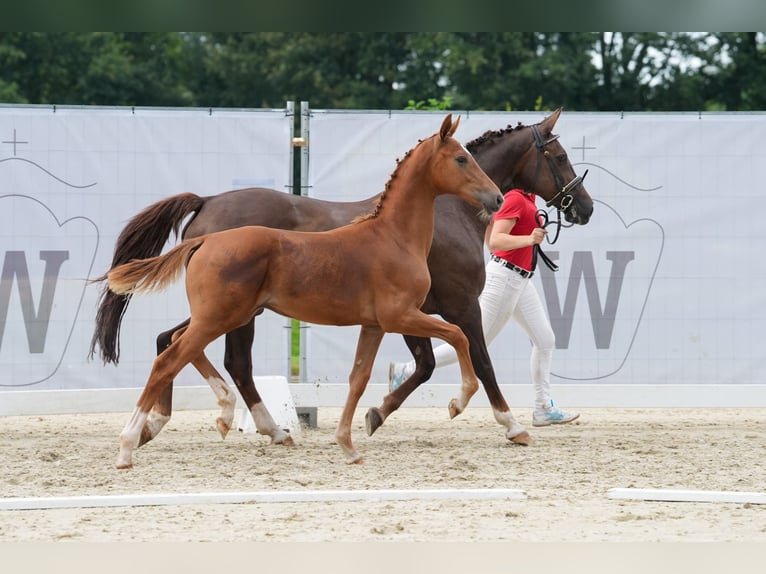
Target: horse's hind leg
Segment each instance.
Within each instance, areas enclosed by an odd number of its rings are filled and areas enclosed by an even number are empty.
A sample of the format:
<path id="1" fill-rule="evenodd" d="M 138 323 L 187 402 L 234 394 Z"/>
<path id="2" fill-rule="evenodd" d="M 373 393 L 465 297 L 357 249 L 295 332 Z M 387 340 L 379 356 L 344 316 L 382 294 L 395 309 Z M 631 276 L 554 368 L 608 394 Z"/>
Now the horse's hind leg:
<path id="1" fill-rule="evenodd" d="M 251 321 L 226 335 L 225 346 L 224 364 L 238 389 L 254 421 L 258 433 L 270 437 L 273 444 L 291 445 L 295 444 L 289 433 L 289 429 L 283 429 L 278 426 L 266 408 L 255 386 L 252 371 L 252 349 L 255 329 L 254 318 Z"/>
<path id="2" fill-rule="evenodd" d="M 162 391 L 155 404 L 152 408 L 142 431 L 138 446 L 141 446 L 155 438 L 171 418 L 172 412 L 173 385 L 172 384 L 165 387 Z M 156 352 L 159 356 L 172 342 L 176 333 L 184 330 L 188 327 L 189 319 L 169 330 L 159 334 L 156 340 Z"/>
<path id="3" fill-rule="evenodd" d="M 222 410 L 216 424 L 221 436 L 225 438 L 232 426 L 236 401 L 236 396 L 207 358 L 203 353 L 193 360 L 192 364 L 210 386 L 217 398 L 218 404 Z M 173 387 L 172 383 L 163 388 L 156 402 L 149 413 L 139 441 L 139 447 L 156 437 L 171 418 Z M 188 328 L 189 318 L 187 320 L 173 328 L 158 335 L 157 340 L 157 355 L 161 354 L 167 348 Z"/>
<path id="4" fill-rule="evenodd" d="M 183 367 L 201 354 L 204 350 L 205 346 L 217 336 L 196 332 L 192 337 L 190 331 L 185 330 L 172 345 L 155 358 L 147 383 L 137 403 L 134 411 L 120 434 L 120 450 L 115 464 L 118 469 L 132 468 L 132 453 L 138 445 L 152 408 L 158 401 L 166 386 L 172 385 L 173 380 Z"/>
<path id="5" fill-rule="evenodd" d="M 366 412 L 365 423 L 367 434 L 371 436 L 384 422 L 390 414 L 397 410 L 408 396 L 423 383 L 430 379 L 435 367 L 435 361 L 431 339 L 406 335 L 404 339 L 416 362 L 416 367 L 412 375 L 393 391 L 385 396 L 380 407 L 372 407 Z"/>

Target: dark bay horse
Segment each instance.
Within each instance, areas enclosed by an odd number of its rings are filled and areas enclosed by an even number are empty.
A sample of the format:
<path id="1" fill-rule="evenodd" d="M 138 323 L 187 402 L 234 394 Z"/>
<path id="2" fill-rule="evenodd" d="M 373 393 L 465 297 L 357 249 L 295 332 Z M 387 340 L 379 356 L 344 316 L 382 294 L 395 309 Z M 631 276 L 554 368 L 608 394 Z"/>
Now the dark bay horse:
<path id="1" fill-rule="evenodd" d="M 457 350 L 462 380 L 460 395 L 450 406 L 457 414 L 463 411 L 479 386 L 470 358 L 468 339 L 457 326 L 426 314 L 420 309 L 430 289 L 431 280 L 427 262 L 433 235 L 436 196 L 450 194 L 460 198 L 488 217 L 502 205 L 502 194 L 465 147 L 452 136 L 460 123 L 447 114 L 438 133 L 420 142 L 399 162 L 373 210 L 346 226 L 323 232 L 286 231 L 260 226 L 241 227 L 187 239 L 164 255 L 131 261 L 113 268 L 97 281 L 107 280 L 108 288 L 118 295 L 164 289 L 186 270 L 186 293 L 191 312 L 188 325 L 174 333 L 171 344 L 156 357 L 147 382 L 134 411 L 120 435 L 120 448 L 116 468 L 132 468 L 132 452 L 138 445 L 155 403 L 185 365 L 200 361 L 209 342 L 249 322 L 265 309 L 310 323 L 333 325 L 361 325 L 356 354 L 349 378 L 349 393 L 334 436 L 350 464 L 363 460 L 351 442 L 351 425 L 356 406 L 366 387 L 382 337 L 387 332 L 444 340 Z"/>
<path id="2" fill-rule="evenodd" d="M 225 229 L 251 225 L 307 231 L 324 231 L 348 224 L 353 218 L 371 211 L 379 200 L 379 195 L 357 202 L 329 202 L 262 188 L 251 188 L 205 197 L 184 193 L 156 202 L 130 220 L 116 242 L 112 268 L 135 258 L 158 256 L 173 231 L 177 235 L 184 219 L 193 214 L 181 236 L 186 239 Z M 476 207 L 449 195 L 437 197 L 433 243 L 427 260 L 433 282 L 422 310 L 459 325 L 468 338 L 473 366 L 487 394 L 496 419 L 506 427 L 506 438 L 523 445 L 529 441 L 529 434 L 514 419 L 498 385 L 483 335 L 478 300 L 485 279 L 484 238 L 487 221 L 477 216 Z M 535 193 L 562 212 L 569 223 L 587 224 L 594 204 L 568 160 L 566 151 L 552 132 L 561 112 L 560 108 L 537 124 L 530 126 L 519 125 L 485 133 L 466 145 L 482 168 L 503 192 L 511 187 L 521 187 Z M 254 419 L 259 433 L 270 436 L 273 443 L 288 443 L 291 439 L 271 421 L 253 384 L 251 350 L 255 325 L 251 322 L 226 334 L 224 363 Z M 410 379 L 387 396 L 380 407 L 369 409 L 366 420 L 368 434 L 372 434 L 434 370 L 431 339 L 405 336 L 405 340 L 418 365 Z M 119 328 L 131 295 L 118 295 L 105 288 L 101 297 L 91 349 L 91 357 L 98 346 L 104 362 L 119 363 Z M 222 437 L 227 434 L 234 416 L 235 397 L 222 379 L 216 379 L 211 364 L 195 364 L 216 393 L 223 412 L 217 422 Z M 161 395 L 141 438 L 140 445 L 151 440 L 171 416 L 172 386 L 168 386 Z M 186 325 L 188 321 L 157 336 L 157 353 L 169 345 L 175 332 Z"/>

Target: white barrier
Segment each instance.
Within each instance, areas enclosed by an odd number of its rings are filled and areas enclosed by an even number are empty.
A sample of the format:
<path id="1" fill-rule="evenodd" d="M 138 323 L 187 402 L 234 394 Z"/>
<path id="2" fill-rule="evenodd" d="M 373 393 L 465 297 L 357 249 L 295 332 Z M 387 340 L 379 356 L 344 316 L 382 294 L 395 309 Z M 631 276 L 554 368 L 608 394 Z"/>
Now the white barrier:
<path id="1" fill-rule="evenodd" d="M 18 510 L 139 506 L 156 506 L 202 504 L 326 502 L 426 500 L 505 500 L 526 498 L 526 493 L 517 489 L 431 489 L 409 490 L 392 489 L 388 490 L 332 490 L 229 492 L 145 494 L 56 497 L 25 497 L 0 499 L 0 510 Z"/>

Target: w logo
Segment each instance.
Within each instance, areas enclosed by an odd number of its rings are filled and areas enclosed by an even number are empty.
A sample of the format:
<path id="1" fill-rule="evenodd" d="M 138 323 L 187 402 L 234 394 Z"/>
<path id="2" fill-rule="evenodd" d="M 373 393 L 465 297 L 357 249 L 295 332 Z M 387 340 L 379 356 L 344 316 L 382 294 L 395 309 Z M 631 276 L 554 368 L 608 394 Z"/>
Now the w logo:
<path id="1" fill-rule="evenodd" d="M 651 290 L 663 249 L 664 233 L 660 224 L 653 220 L 641 219 L 627 224 L 610 206 L 598 201 L 598 225 L 593 224 L 578 230 L 577 250 L 568 253 L 546 250 L 546 255 L 558 261 L 563 270 L 569 270 L 568 278 L 562 272 L 553 273 L 543 266 L 539 266 L 543 297 L 556 338 L 556 350 L 553 374 L 564 379 L 589 380 L 604 378 L 617 372 L 625 362 L 632 348 Z"/>
<path id="2" fill-rule="evenodd" d="M 33 198 L 19 195 L 0 196 L 0 227 L 3 231 L 0 242 L 0 386 L 27 386 L 49 379 L 61 365 L 72 334 L 94 260 L 98 241 L 96 225 L 87 218 L 77 217 L 61 222 L 47 206 Z"/>
<path id="3" fill-rule="evenodd" d="M 11 297 L 11 290 L 16 278 L 22 315 L 26 329 L 27 338 L 30 353 L 43 353 L 52 310 L 55 292 L 61 267 L 65 260 L 69 258 L 69 251 L 40 251 L 40 258 L 45 264 L 42 280 L 42 287 L 39 298 L 39 307 L 35 310 L 31 282 L 25 251 L 7 251 L 0 278 L 0 349 L 5 329 Z"/>

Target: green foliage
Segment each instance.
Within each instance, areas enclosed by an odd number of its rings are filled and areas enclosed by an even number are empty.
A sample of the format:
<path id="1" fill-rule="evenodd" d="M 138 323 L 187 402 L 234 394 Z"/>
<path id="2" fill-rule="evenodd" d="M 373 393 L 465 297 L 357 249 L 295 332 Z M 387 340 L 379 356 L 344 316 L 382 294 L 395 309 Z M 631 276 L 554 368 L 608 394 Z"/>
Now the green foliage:
<path id="1" fill-rule="evenodd" d="M 451 109 L 453 98 L 449 96 L 442 96 L 441 100 L 434 98 L 430 98 L 426 101 L 421 100 L 417 102 L 411 99 L 408 102 L 404 109 L 407 110 L 447 110 Z"/>
<path id="2" fill-rule="evenodd" d="M 123 32 L 0 32 L 0 103 L 281 108 L 288 101 L 309 101 L 313 108 L 444 110 L 549 110 L 561 106 L 568 110 L 667 110 L 761 110 L 766 108 L 766 38 L 764 33 L 598 32 L 333 32 L 186 32 L 127 33 Z"/>

